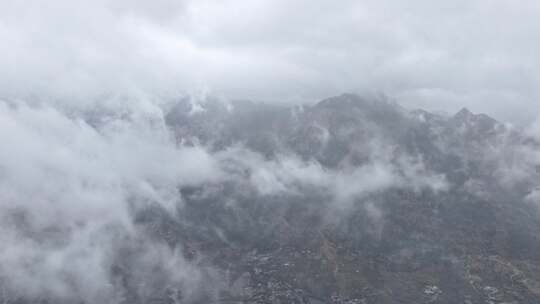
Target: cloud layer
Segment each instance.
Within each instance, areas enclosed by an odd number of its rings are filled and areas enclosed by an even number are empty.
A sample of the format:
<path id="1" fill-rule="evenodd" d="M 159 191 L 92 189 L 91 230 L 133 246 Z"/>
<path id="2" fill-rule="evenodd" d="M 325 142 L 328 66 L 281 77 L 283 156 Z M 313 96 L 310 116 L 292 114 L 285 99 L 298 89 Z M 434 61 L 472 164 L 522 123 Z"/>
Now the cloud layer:
<path id="1" fill-rule="evenodd" d="M 504 119 L 527 119 L 538 112 L 539 51 L 537 14 L 540 10 L 537 1 L 454 1 L 450 4 L 417 1 L 410 3 L 395 1 L 343 1 L 338 4 L 330 1 L 302 1 L 298 2 L 258 0 L 246 1 L 178 1 L 160 0 L 151 4 L 141 1 L 57 1 L 53 2 L 33 1 L 6 1 L 0 5 L 0 38 L 3 42 L 0 51 L 0 96 L 6 98 L 25 97 L 57 99 L 84 100 L 110 95 L 141 94 L 167 96 L 196 91 L 209 91 L 232 98 L 249 98 L 276 102 L 311 101 L 348 91 L 383 91 L 408 105 L 453 111 L 466 105 L 477 111 L 484 111 Z"/>
<path id="2" fill-rule="evenodd" d="M 161 241 L 151 238 L 133 222 L 134 212 L 156 203 L 173 215 L 181 201 L 176 187 L 209 182 L 219 176 L 217 168 L 208 154 L 201 148 L 178 149 L 172 144 L 163 125 L 148 123 L 154 121 L 133 115 L 129 118 L 112 120 L 96 129 L 78 117 L 70 118 L 53 107 L 38 108 L 0 103 L 0 140 L 4 147 L 0 153 L 0 210 L 1 224 L 0 275 L 3 290 L 11 296 L 22 296 L 28 299 L 51 297 L 57 300 L 70 302 L 82 300 L 88 303 L 116 303 L 130 299 L 126 287 L 114 275 L 113 267 L 128 267 L 135 264 L 139 272 L 130 270 L 134 279 L 146 284 L 175 284 L 177 288 L 184 286 L 188 292 L 197 289 L 191 285 L 197 282 L 200 269 L 187 262 L 176 248 L 171 248 Z M 138 291 L 140 298 L 148 295 L 156 286 L 151 285 Z"/>

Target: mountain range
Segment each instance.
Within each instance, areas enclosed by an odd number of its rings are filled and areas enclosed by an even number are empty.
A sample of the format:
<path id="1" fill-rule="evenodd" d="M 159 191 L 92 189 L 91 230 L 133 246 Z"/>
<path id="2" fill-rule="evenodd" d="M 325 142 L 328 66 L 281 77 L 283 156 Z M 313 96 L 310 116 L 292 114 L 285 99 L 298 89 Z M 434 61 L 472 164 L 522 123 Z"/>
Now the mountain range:
<path id="1" fill-rule="evenodd" d="M 353 94 L 342 94 L 311 105 L 291 106 L 206 98 L 201 100 L 187 97 L 176 100 L 164 111 L 163 122 L 176 148 L 203 149 L 216 170 L 212 177 L 202 182 L 195 182 L 196 171 L 204 169 L 188 162 L 179 165 L 195 167 L 192 180 L 188 178 L 169 195 L 176 198 L 174 206 L 165 206 L 156 200 L 134 196 L 128 198 L 129 218 L 141 238 L 114 237 L 114 248 L 106 252 L 114 257 L 105 271 L 119 303 L 287 303 L 310 304 L 333 303 L 464 303 L 540 303 L 540 143 L 533 133 L 464 109 L 453 115 L 437 114 L 422 110 L 409 110 L 384 97 L 365 97 Z M 144 266 L 140 263 L 154 264 L 140 250 L 148 244 L 161 244 L 180 255 L 185 271 L 182 285 L 163 274 L 168 267 Z M 74 303 L 71 297 L 59 298 L 52 293 L 40 296 L 6 291 L 1 294 L 5 303 Z M 83 114 L 80 124 L 99 133 L 107 121 L 101 112 Z M 60 246 L 63 233 L 60 229 L 41 230 L 40 237 L 54 239 L 53 246 Z M 25 215 L 9 215 L 20 231 L 30 234 Z M 167 156 L 154 155 L 142 162 L 165 162 Z M 117 228 L 106 226 L 106 233 L 116 235 Z M 87 303 L 81 295 L 77 303 Z"/>

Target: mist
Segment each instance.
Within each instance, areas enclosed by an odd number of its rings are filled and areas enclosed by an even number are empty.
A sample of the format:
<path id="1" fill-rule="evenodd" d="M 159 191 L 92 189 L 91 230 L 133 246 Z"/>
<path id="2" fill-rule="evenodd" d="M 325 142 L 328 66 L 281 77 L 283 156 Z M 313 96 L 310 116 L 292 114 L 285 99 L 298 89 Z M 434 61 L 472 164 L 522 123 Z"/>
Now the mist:
<path id="1" fill-rule="evenodd" d="M 540 280 L 540 165 L 539 40 L 538 3 L 477 0 L 447 3 L 380 1 L 239 1 L 72 1 L 0 1 L 0 299 L 5 303 L 390 303 L 538 303 Z"/>
<path id="2" fill-rule="evenodd" d="M 339 5 L 326 1 L 297 2 L 256 0 L 240 3 L 213 1 L 161 1 L 154 3 L 98 0 L 88 3 L 80 1 L 4 1 L 1 5 L 0 37 L 3 42 L 0 50 L 1 86 L 0 96 L 12 99 L 40 99 L 73 105 L 118 96 L 175 97 L 181 94 L 209 94 L 234 99 L 249 99 L 274 103 L 309 103 L 345 92 L 384 92 L 409 108 L 419 107 L 437 111 L 455 112 L 465 106 L 476 112 L 485 112 L 503 120 L 518 123 L 534 119 L 538 113 L 538 61 L 536 55 L 539 50 L 536 12 L 540 9 L 535 1 L 521 1 L 519 5 L 502 1 L 458 1 L 451 4 L 436 4 L 426 1 L 404 4 L 387 1 L 345 1 Z"/>

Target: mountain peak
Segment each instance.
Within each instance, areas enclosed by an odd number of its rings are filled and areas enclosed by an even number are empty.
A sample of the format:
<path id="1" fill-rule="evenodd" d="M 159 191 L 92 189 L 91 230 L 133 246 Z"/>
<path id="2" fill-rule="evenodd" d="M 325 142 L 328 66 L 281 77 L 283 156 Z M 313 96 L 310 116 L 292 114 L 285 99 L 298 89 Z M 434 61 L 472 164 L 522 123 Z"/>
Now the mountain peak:
<path id="1" fill-rule="evenodd" d="M 459 119 L 460 118 L 467 118 L 476 116 L 467 108 L 465 107 L 458 112 L 454 115 L 454 117 Z"/>
<path id="2" fill-rule="evenodd" d="M 453 116 L 454 120 L 455 120 L 463 122 L 481 122 L 485 124 L 496 125 L 496 124 L 500 124 L 497 120 L 483 113 L 477 114 L 472 113 L 471 111 L 464 107 L 458 112 Z"/>
<path id="3" fill-rule="evenodd" d="M 400 110 L 400 107 L 396 103 L 391 101 L 383 95 L 361 95 L 350 93 L 346 93 L 341 95 L 328 98 L 321 101 L 315 105 L 315 107 L 328 109 L 328 108 L 336 110 L 338 109 L 348 111 L 355 109 L 361 109 L 368 112 L 383 112 Z"/>
<path id="4" fill-rule="evenodd" d="M 348 107 L 355 104 L 359 104 L 366 103 L 366 100 L 361 97 L 358 95 L 353 94 L 349 93 L 345 93 L 345 94 L 324 99 L 317 104 L 317 106 L 328 107 L 333 107 L 344 106 Z"/>

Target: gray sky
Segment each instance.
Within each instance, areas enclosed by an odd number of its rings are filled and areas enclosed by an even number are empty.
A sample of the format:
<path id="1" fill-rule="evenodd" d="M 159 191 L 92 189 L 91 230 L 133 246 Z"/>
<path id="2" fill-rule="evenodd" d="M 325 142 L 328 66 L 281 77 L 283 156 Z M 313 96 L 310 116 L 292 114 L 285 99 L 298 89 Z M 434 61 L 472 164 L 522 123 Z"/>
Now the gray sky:
<path id="1" fill-rule="evenodd" d="M 76 1 L 72 0 L 9 0 L 0 2 L 0 93 L 3 98 L 23 98 L 34 97 L 62 99 L 78 103 L 112 94 L 146 94 L 157 96 L 204 92 L 232 98 L 244 98 L 280 102 L 307 102 L 346 92 L 382 91 L 406 106 L 455 111 L 464 106 L 515 122 L 535 117 L 540 111 L 538 83 L 540 79 L 540 2 L 533 0 L 509 1 L 495 0 L 413 1 L 369 0 L 360 1 L 286 0 L 245 0 L 241 1 L 113 0 Z"/>

